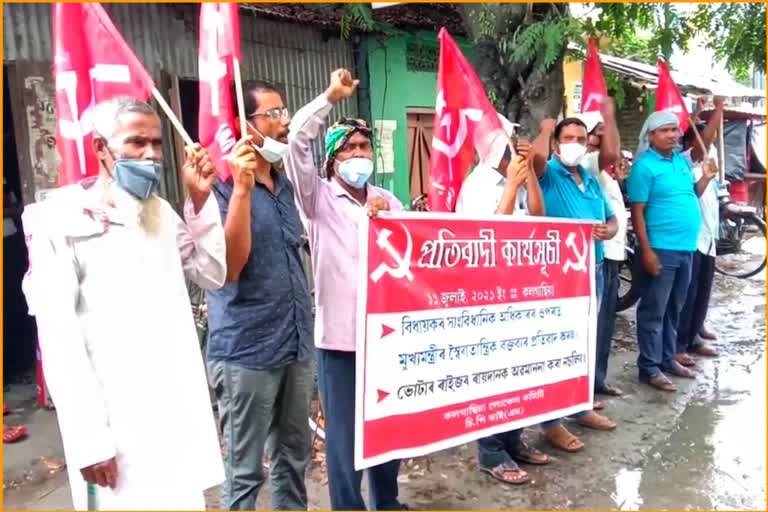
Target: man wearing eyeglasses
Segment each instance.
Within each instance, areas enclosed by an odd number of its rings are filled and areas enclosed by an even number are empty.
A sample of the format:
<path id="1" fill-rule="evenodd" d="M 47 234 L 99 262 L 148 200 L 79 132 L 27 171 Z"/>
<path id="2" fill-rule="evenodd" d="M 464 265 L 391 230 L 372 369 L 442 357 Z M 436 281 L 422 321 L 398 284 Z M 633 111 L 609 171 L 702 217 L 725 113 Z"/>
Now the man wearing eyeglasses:
<path id="1" fill-rule="evenodd" d="M 373 170 L 373 153 L 370 128 L 366 121 L 343 119 L 328 128 L 325 140 L 326 178 L 319 177 L 313 161 L 312 143 L 320 134 L 334 105 L 352 96 L 358 83 L 347 70 L 339 69 L 332 73 L 330 86 L 323 94 L 297 112 L 292 122 L 288 154 L 285 160 L 287 174 L 296 188 L 296 199 L 309 235 L 315 284 L 316 307 L 315 336 L 317 348 L 319 387 L 325 420 L 326 459 L 331 509 L 336 510 L 366 510 L 366 504 L 361 495 L 362 472 L 354 468 L 355 410 L 355 389 L 356 307 L 358 280 L 358 223 L 365 213 L 373 217 L 381 210 L 402 210 L 402 205 L 391 193 L 367 183 Z M 392 461 L 367 469 L 370 495 L 368 507 L 373 510 L 394 510 L 403 508 L 398 499 L 398 481 L 399 461 Z"/>
<path id="2" fill-rule="evenodd" d="M 252 510 L 256 508 L 257 495 L 265 480 L 262 458 L 267 438 L 273 509 L 307 510 L 305 475 L 310 456 L 311 435 L 308 420 L 313 378 L 310 364 L 313 351 L 311 310 L 308 287 L 300 255 L 302 226 L 294 200 L 294 188 L 284 174 L 275 167 L 285 155 L 290 117 L 279 91 L 269 84 L 259 83 L 245 87 L 244 102 L 248 131 L 228 156 L 232 177 L 226 181 L 217 180 L 213 187 L 225 228 L 227 267 L 227 282 L 224 287 L 208 294 L 209 321 L 208 362 L 209 377 L 218 402 L 227 480 L 223 489 L 223 507 L 232 510 Z"/>

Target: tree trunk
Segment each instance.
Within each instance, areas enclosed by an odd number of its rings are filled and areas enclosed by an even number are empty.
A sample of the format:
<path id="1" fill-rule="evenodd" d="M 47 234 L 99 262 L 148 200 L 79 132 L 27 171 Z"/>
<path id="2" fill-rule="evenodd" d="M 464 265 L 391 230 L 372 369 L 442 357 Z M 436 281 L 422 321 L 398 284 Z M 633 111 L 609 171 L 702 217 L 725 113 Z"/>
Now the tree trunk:
<path id="1" fill-rule="evenodd" d="M 535 21 L 540 21 L 567 14 L 567 6 L 563 4 L 536 4 L 505 3 L 501 4 L 459 4 L 458 8 L 474 44 L 473 64 L 497 110 L 508 118 L 511 122 L 520 124 L 520 134 L 524 137 L 533 138 L 538 134 L 540 122 L 546 118 L 557 118 L 562 109 L 564 94 L 563 62 L 567 41 L 563 41 L 563 47 L 556 61 L 545 69 L 543 52 L 539 52 L 530 63 L 511 62 L 501 49 L 503 44 L 513 45 L 516 37 L 523 29 Z"/>

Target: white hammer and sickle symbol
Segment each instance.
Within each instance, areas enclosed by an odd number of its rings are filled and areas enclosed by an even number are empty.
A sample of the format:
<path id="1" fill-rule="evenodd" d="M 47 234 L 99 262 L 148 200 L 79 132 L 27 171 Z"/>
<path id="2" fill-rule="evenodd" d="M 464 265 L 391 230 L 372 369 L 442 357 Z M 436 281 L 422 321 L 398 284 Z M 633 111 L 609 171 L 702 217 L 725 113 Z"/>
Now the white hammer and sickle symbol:
<path id="1" fill-rule="evenodd" d="M 394 247 L 389 239 L 392 234 L 391 231 L 385 228 L 379 234 L 377 240 L 377 245 L 383 250 L 388 253 L 397 264 L 397 267 L 392 267 L 382 262 L 371 274 L 371 278 L 373 282 L 377 282 L 382 278 L 385 273 L 396 279 L 407 277 L 409 281 L 413 281 L 413 275 L 410 270 L 410 264 L 412 248 L 412 239 L 408 230 L 403 226 L 407 239 L 407 246 L 404 254 L 400 255 Z"/>
<path id="2" fill-rule="evenodd" d="M 579 251 L 575 243 L 576 232 L 570 232 L 565 242 L 565 245 L 572 250 L 576 257 L 576 261 L 575 262 L 570 259 L 567 259 L 563 268 L 563 273 L 567 273 L 571 269 L 578 272 L 586 272 L 587 270 L 586 261 L 588 253 L 588 248 L 586 239 L 582 232 L 582 244 L 583 250 Z"/>

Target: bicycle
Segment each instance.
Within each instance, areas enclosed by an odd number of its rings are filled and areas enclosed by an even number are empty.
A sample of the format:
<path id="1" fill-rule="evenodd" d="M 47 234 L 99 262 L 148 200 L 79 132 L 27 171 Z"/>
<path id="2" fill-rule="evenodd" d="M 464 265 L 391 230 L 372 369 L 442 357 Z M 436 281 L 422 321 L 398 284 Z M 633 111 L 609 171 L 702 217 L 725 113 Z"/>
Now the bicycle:
<path id="1" fill-rule="evenodd" d="M 766 268 L 766 223 L 760 216 L 757 208 L 731 202 L 727 187 L 719 194 L 719 210 L 720 214 L 719 237 L 716 243 L 716 251 L 715 270 L 720 274 L 731 277 L 745 279 L 756 275 Z M 634 250 L 636 246 L 636 239 L 630 218 L 628 223 L 627 238 L 627 257 L 620 267 L 620 284 L 617 311 L 623 311 L 633 306 L 639 299 L 639 266 L 634 262 L 637 256 Z"/>

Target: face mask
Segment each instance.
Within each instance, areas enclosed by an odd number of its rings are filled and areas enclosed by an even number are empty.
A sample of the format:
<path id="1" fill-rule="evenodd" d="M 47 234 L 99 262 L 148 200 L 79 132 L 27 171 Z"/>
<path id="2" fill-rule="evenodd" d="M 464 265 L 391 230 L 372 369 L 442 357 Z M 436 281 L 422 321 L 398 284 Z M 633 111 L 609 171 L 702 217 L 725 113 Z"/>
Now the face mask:
<path id="1" fill-rule="evenodd" d="M 587 147 L 579 143 L 568 143 L 559 145 L 559 159 L 565 166 L 574 167 L 578 165 L 587 152 Z"/>
<path id="2" fill-rule="evenodd" d="M 365 158 L 352 158 L 338 163 L 338 172 L 345 183 L 356 189 L 363 189 L 373 171 L 373 164 L 372 160 Z"/>
<path id="3" fill-rule="evenodd" d="M 161 164 L 153 160 L 120 158 L 114 160 L 112 174 L 120 187 L 141 201 L 149 198 L 158 185 L 162 169 Z"/>
<path id="4" fill-rule="evenodd" d="M 266 136 L 262 135 L 249 121 L 248 124 L 263 140 L 263 145 L 260 147 L 254 144 L 255 149 L 264 157 L 264 159 L 271 163 L 277 162 L 283 159 L 286 154 L 288 149 L 288 145 Z"/>

